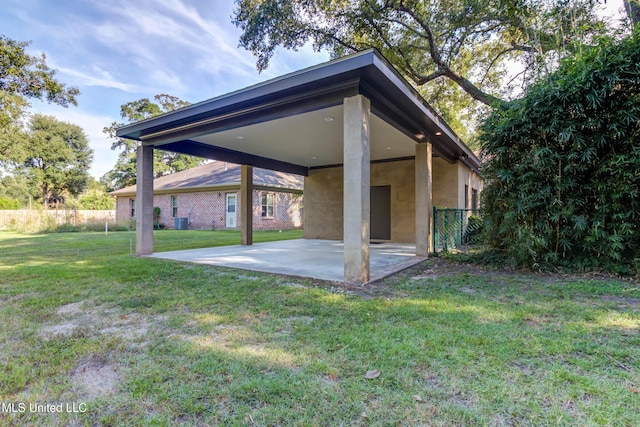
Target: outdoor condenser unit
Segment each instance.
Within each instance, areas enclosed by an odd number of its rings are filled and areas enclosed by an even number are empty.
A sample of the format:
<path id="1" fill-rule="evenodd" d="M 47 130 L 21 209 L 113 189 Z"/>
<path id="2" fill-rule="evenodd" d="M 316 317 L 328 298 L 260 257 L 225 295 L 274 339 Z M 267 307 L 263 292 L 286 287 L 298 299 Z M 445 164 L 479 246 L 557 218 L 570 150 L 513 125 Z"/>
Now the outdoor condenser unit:
<path id="1" fill-rule="evenodd" d="M 188 228 L 188 218 L 186 217 L 176 217 L 175 219 L 174 228 L 177 230 L 187 230 Z"/>

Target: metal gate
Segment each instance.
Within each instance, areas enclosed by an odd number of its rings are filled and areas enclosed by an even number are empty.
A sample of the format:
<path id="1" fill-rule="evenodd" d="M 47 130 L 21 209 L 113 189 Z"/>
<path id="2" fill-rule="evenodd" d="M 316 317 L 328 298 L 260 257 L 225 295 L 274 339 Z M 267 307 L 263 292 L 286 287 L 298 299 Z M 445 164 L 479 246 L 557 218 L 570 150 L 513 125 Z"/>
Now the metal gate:
<path id="1" fill-rule="evenodd" d="M 459 248 L 465 245 L 476 243 L 478 231 L 477 226 L 478 222 L 469 219 L 473 216 L 477 217 L 478 213 L 478 209 L 465 209 L 439 208 L 433 207 L 433 244 L 434 252 L 446 251 Z"/>

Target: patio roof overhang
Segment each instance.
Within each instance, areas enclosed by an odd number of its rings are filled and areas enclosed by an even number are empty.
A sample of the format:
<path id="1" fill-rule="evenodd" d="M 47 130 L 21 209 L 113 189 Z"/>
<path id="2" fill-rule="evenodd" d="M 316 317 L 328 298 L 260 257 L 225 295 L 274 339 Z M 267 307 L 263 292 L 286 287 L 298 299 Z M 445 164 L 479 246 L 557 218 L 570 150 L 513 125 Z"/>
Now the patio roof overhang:
<path id="1" fill-rule="evenodd" d="M 296 72 L 159 116 L 119 128 L 116 136 L 137 140 L 156 149 L 166 150 L 307 176 L 310 169 L 342 165 L 343 161 L 343 99 L 362 94 L 371 101 L 371 162 L 415 157 L 415 143 L 432 142 L 434 155 L 451 162 L 459 160 L 476 172 L 480 168 L 479 160 L 400 74 L 376 50 L 369 50 Z"/>

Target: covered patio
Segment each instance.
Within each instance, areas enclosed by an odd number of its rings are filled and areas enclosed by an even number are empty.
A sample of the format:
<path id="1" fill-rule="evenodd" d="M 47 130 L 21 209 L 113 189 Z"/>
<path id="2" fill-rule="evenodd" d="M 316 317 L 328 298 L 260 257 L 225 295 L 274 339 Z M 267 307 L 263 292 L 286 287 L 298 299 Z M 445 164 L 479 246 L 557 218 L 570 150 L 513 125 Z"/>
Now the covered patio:
<path id="1" fill-rule="evenodd" d="M 216 247 L 156 253 L 152 257 L 166 259 L 271 273 L 305 277 L 337 282 L 343 282 L 343 268 L 344 246 L 342 241 L 313 239 L 294 239 L 281 241 L 258 243 L 248 247 L 240 245 Z M 370 245 L 370 281 L 378 280 L 414 265 L 427 258 L 415 256 L 415 244 L 382 243 Z"/>
<path id="2" fill-rule="evenodd" d="M 241 164 L 241 195 L 238 205 L 242 249 L 249 254 L 252 250 L 252 168 L 257 167 L 298 174 L 305 177 L 304 198 L 305 239 L 342 241 L 342 251 L 330 259 L 342 272 L 341 281 L 363 285 L 373 279 L 376 254 L 372 240 L 411 245 L 413 260 L 420 260 L 429 255 L 431 216 L 433 202 L 432 159 L 437 156 L 439 163 L 449 164 L 455 181 L 462 168 L 478 174 L 479 160 L 398 72 L 377 51 L 369 50 L 300 71 L 118 129 L 117 136 L 141 141 L 137 161 L 136 226 L 136 255 L 145 256 L 153 254 L 153 149 L 167 150 Z M 442 189 L 451 187 L 456 199 L 459 186 L 444 183 Z"/>

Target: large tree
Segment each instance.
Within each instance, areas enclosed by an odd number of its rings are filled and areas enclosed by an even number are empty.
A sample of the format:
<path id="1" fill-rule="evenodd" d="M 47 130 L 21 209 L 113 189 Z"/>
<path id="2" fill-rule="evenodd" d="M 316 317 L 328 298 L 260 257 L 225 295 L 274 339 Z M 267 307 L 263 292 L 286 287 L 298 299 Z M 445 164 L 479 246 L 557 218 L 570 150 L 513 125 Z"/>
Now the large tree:
<path id="1" fill-rule="evenodd" d="M 468 97 L 484 105 L 498 105 L 508 99 L 516 84 L 525 85 L 551 69 L 558 59 L 581 42 L 589 41 L 594 34 L 604 30 L 593 9 L 597 0 L 439 0 L 435 1 L 411 0 L 237 0 L 233 21 L 243 31 L 239 43 L 257 56 L 257 68 L 261 71 L 267 67 L 278 46 L 294 50 L 312 41 L 315 50 L 326 49 L 334 56 L 375 47 L 399 70 L 422 91 L 428 101 L 450 120 L 462 113 L 471 114 L 479 105 Z M 516 63 L 521 67 L 517 78 L 505 85 L 505 78 Z M 468 95 L 466 103 L 461 93 Z"/>
<path id="2" fill-rule="evenodd" d="M 53 117 L 37 114 L 31 117 L 26 138 L 22 140 L 26 155 L 22 162 L 13 164 L 14 169 L 19 173 L 24 173 L 32 186 L 39 188 L 41 201 L 46 210 L 52 200 L 63 200 L 67 196 L 78 196 L 85 188 L 89 178 L 88 170 L 93 158 L 93 151 L 88 144 L 88 138 L 79 126 L 59 121 Z"/>
<path id="3" fill-rule="evenodd" d="M 28 55 L 25 50 L 31 43 L 12 40 L 0 34 L 0 161 L 5 161 L 9 158 L 14 159 L 25 154 L 15 150 L 22 146 L 15 143 L 19 142 L 21 129 L 19 121 L 29 103 L 29 99 L 40 99 L 66 107 L 70 104 L 77 105 L 76 97 L 80 94 L 76 87 L 68 87 L 56 79 L 56 71 L 49 68 L 46 62 L 46 57 L 44 53 L 39 56 Z"/>
<path id="4" fill-rule="evenodd" d="M 145 98 L 127 103 L 121 106 L 121 117 L 125 122 L 114 122 L 103 130 L 113 141 L 111 149 L 116 150 L 121 150 L 115 167 L 101 178 L 101 182 L 107 186 L 109 190 L 119 189 L 136 183 L 136 152 L 139 142 L 133 140 L 116 137 L 116 129 L 124 124 L 139 121 L 181 108 L 189 105 L 189 103 L 171 95 L 162 94 L 154 96 L 154 101 Z M 188 169 L 203 164 L 205 159 L 198 157 L 158 150 L 154 150 L 154 175 L 158 177 Z"/>

